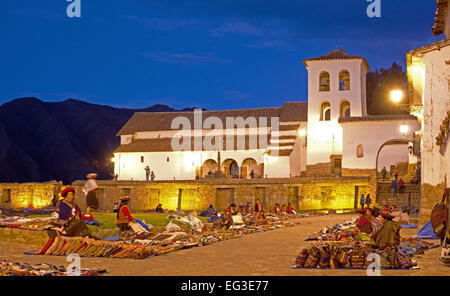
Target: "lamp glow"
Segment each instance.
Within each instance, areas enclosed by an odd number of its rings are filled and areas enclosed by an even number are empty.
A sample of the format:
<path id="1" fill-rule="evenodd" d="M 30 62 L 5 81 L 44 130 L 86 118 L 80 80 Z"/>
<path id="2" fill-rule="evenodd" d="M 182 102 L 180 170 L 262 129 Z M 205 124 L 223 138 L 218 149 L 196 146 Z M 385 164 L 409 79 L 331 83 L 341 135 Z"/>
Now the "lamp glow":
<path id="1" fill-rule="evenodd" d="M 306 130 L 305 129 L 301 129 L 298 131 L 298 134 L 300 137 L 304 137 L 306 134 Z"/>
<path id="2" fill-rule="evenodd" d="M 390 94 L 391 98 L 391 99 L 394 103 L 398 103 L 402 100 L 403 96 L 403 91 L 401 90 L 392 90 Z"/>
<path id="3" fill-rule="evenodd" d="M 400 131 L 402 135 L 406 135 L 409 131 L 409 127 L 408 126 L 403 124 L 403 125 L 400 126 Z"/>

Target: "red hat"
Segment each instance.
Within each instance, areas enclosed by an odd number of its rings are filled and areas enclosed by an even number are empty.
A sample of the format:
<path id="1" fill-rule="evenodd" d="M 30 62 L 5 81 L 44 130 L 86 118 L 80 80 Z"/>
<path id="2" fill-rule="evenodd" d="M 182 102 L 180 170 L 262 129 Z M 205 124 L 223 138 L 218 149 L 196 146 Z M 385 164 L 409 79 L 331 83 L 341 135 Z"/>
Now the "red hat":
<path id="1" fill-rule="evenodd" d="M 358 213 L 362 213 L 361 214 L 366 212 L 367 209 L 359 209 L 354 212 Z"/>
<path id="2" fill-rule="evenodd" d="M 389 213 L 387 212 L 383 212 L 382 211 L 381 216 L 387 219 L 392 220 L 394 218 L 396 218 Z"/>
<path id="3" fill-rule="evenodd" d="M 75 188 L 73 187 L 69 187 L 65 188 L 65 189 L 61 191 L 61 195 L 62 197 L 66 197 L 66 195 L 70 192 L 75 193 Z"/>
<path id="4" fill-rule="evenodd" d="M 384 204 L 384 206 L 388 207 L 390 205 L 388 201 L 385 201 Z"/>
<path id="5" fill-rule="evenodd" d="M 131 196 L 124 196 L 119 199 L 122 201 L 127 201 L 131 199 Z"/>

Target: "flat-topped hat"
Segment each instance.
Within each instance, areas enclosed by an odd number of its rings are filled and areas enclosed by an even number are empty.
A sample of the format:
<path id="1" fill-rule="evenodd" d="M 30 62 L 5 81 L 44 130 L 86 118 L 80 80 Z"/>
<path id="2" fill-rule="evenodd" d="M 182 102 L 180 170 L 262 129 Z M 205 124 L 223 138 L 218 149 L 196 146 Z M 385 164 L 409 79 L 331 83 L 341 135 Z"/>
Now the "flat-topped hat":
<path id="1" fill-rule="evenodd" d="M 98 176 L 98 174 L 96 173 L 90 173 L 86 175 L 87 179 L 96 179 Z"/>
<path id="2" fill-rule="evenodd" d="M 122 201 L 127 201 L 131 199 L 131 196 L 124 196 L 119 199 Z"/>
<path id="3" fill-rule="evenodd" d="M 61 195 L 62 197 L 66 197 L 69 192 L 75 193 L 75 188 L 73 187 L 69 187 L 71 186 L 67 187 L 61 191 Z"/>

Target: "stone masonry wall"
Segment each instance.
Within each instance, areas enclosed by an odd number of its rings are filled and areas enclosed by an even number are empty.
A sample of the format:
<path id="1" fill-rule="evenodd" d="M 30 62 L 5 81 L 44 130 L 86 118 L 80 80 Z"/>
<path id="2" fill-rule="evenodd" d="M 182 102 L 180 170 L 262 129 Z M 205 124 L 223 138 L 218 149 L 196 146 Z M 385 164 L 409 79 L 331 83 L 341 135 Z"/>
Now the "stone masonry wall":
<path id="1" fill-rule="evenodd" d="M 421 193 L 421 199 L 420 216 L 419 223 L 421 226 L 425 224 L 429 221 L 431 212 L 435 204 L 436 204 L 442 200 L 443 193 L 446 187 L 445 183 L 442 183 L 436 186 L 434 186 L 424 183 L 426 184 L 422 184 Z"/>
<path id="2" fill-rule="evenodd" d="M 54 182 L 38 183 L 0 183 L 0 206 L 7 208 L 28 208 L 32 204 L 35 209 L 43 208 L 49 205 L 54 195 L 60 192 L 62 184 L 55 181 Z"/>

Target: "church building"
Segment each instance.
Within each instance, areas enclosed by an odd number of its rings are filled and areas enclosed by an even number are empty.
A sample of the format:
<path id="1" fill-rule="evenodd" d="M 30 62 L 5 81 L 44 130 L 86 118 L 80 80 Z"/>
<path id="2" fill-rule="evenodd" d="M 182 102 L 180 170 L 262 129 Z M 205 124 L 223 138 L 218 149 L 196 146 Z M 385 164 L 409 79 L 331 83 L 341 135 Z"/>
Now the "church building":
<path id="1" fill-rule="evenodd" d="M 308 102 L 286 102 L 280 107 L 217 111 L 210 111 L 135 113 L 117 134 L 121 139 L 121 144 L 114 154 L 115 172 L 119 180 L 146 180 L 146 166 L 154 172 L 155 180 L 190 180 L 221 177 L 241 179 L 264 178 L 325 177 L 329 176 L 364 175 L 370 176 L 381 170 L 378 166 L 379 151 L 386 145 L 397 144 L 409 146 L 414 144 L 415 132 L 421 129 L 418 119 L 412 115 L 370 116 L 367 112 L 366 89 L 366 75 L 370 68 L 365 58 L 349 54 L 342 49 L 336 49 L 322 56 L 305 59 L 304 64 L 308 72 Z"/>

